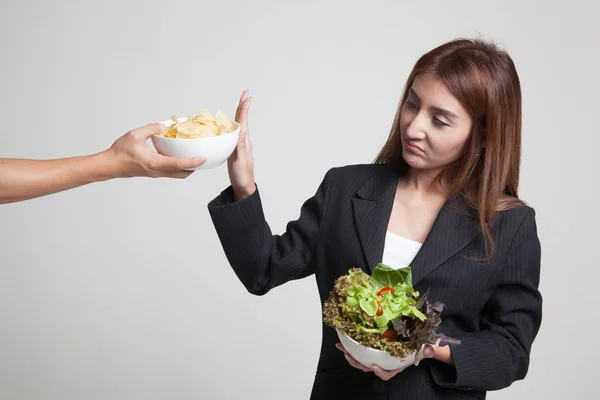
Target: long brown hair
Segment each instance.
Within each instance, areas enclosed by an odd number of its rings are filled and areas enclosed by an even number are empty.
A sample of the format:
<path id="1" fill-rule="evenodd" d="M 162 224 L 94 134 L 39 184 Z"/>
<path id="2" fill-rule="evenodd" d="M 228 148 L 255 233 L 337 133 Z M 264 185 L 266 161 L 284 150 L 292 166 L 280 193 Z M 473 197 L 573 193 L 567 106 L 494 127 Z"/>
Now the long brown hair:
<path id="1" fill-rule="evenodd" d="M 402 155 L 400 115 L 409 94 L 409 90 L 418 74 L 431 73 L 442 81 L 452 94 L 472 117 L 473 127 L 467 144 L 462 155 L 457 161 L 445 168 L 438 178 L 451 184 L 449 189 L 451 197 L 460 193 L 477 212 L 480 227 L 485 239 L 488 259 L 494 252 L 494 245 L 490 230 L 498 211 L 523 205 L 517 194 L 519 179 L 521 144 L 521 120 L 522 116 L 520 80 L 511 57 L 492 43 L 478 39 L 457 39 L 439 46 L 422 56 L 416 63 L 407 80 L 389 137 L 374 162 L 380 164 L 392 164 L 402 174 L 407 172 L 409 167 Z"/>

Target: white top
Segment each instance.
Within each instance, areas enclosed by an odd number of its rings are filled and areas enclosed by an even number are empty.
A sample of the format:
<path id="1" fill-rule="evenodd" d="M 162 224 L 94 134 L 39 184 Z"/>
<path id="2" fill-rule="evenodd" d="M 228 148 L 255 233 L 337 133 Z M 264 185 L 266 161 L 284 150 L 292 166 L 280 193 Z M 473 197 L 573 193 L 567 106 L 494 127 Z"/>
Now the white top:
<path id="1" fill-rule="evenodd" d="M 394 269 L 402 268 L 410 265 L 423 244 L 421 243 L 410 240 L 389 231 L 387 231 L 386 236 L 382 263 Z"/>

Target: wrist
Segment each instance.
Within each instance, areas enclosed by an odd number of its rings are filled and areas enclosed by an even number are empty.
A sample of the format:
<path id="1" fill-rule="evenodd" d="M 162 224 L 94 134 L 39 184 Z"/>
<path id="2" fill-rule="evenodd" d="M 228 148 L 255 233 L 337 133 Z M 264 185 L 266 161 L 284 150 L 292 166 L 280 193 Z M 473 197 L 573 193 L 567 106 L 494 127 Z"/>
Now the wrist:
<path id="1" fill-rule="evenodd" d="M 92 156 L 93 160 L 93 167 L 94 173 L 96 180 L 100 181 L 104 181 L 112 179 L 119 178 L 123 177 L 122 170 L 117 155 L 113 154 L 114 153 L 109 149 L 99 153 Z"/>
<path id="2" fill-rule="evenodd" d="M 252 184 L 247 186 L 238 188 L 234 187 L 233 189 L 234 195 L 234 199 L 236 202 L 244 199 L 248 197 L 253 194 L 256 190 L 256 185 L 253 181 Z"/>

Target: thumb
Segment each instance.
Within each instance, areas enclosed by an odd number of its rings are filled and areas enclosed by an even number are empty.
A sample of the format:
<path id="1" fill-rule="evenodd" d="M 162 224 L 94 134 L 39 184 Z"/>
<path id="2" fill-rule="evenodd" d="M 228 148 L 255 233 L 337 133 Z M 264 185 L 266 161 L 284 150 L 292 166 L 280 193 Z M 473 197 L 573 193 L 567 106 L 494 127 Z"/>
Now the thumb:
<path id="1" fill-rule="evenodd" d="M 136 137 L 145 140 L 155 135 L 161 134 L 166 130 L 166 126 L 162 124 L 158 123 L 152 123 L 142 127 L 134 129 L 131 133 Z"/>
<path id="2" fill-rule="evenodd" d="M 423 354 L 424 358 L 433 358 L 435 355 L 435 350 L 432 345 L 427 344 L 423 350 Z"/>

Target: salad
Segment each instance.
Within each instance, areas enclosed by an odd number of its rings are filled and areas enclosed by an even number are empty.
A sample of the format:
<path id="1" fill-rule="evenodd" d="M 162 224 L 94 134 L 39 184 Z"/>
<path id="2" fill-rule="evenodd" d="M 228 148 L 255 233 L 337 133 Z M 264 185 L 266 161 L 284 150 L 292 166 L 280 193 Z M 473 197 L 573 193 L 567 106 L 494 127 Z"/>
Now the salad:
<path id="1" fill-rule="evenodd" d="M 371 277 L 359 268 L 350 269 L 347 274 L 337 279 L 328 299 L 324 303 L 324 322 L 362 345 L 379 350 L 388 352 L 394 357 L 403 359 L 410 354 L 417 352 L 415 364 L 423 358 L 422 349 L 424 344 L 435 344 L 439 339 L 442 346 L 461 342 L 436 332 L 441 322 L 440 316 L 444 307 L 444 303 L 436 302 L 432 304 L 427 300 L 428 293 L 421 295 L 412 287 L 412 274 L 410 266 L 396 270 L 384 264 L 378 264 Z"/>

